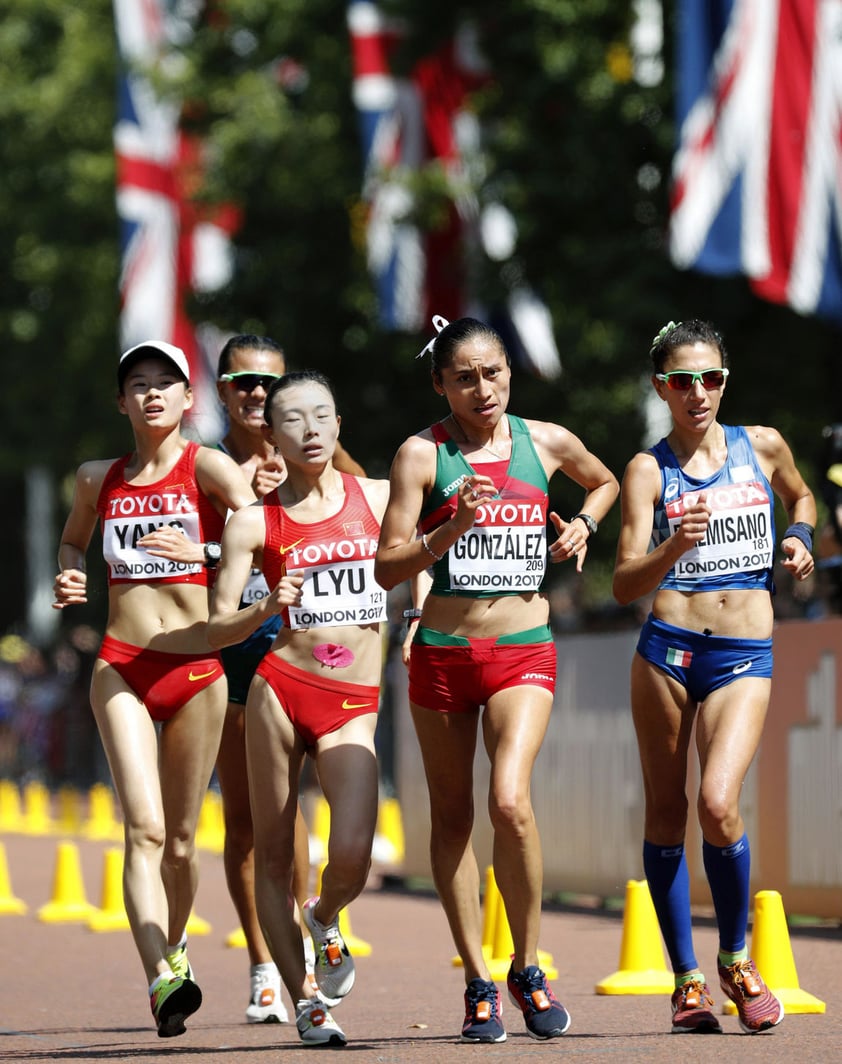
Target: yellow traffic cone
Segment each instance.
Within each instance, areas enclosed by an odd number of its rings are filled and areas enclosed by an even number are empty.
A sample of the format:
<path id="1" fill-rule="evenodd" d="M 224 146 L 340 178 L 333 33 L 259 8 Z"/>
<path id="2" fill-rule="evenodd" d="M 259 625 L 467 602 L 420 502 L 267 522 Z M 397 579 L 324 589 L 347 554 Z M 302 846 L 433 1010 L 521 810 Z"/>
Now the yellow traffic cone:
<path id="1" fill-rule="evenodd" d="M 384 798 L 380 803 L 378 811 L 378 821 L 375 839 L 375 849 L 379 843 L 384 863 L 398 865 L 403 862 L 405 854 L 405 843 L 400 806 L 397 798 Z"/>
<path id="2" fill-rule="evenodd" d="M 197 915 L 192 910 L 187 922 L 186 928 L 187 934 L 198 935 L 206 935 L 210 934 L 212 927 L 210 923 Z"/>
<path id="3" fill-rule="evenodd" d="M 51 811 L 51 798 L 49 790 L 42 782 L 33 780 L 26 784 L 23 791 L 23 805 L 24 811 L 22 827 L 24 832 L 31 835 L 42 835 L 51 833 L 53 826 Z"/>
<path id="4" fill-rule="evenodd" d="M 122 887 L 124 856 L 122 848 L 110 847 L 104 852 L 102 888 L 100 908 L 92 913 L 87 924 L 93 932 L 102 932 L 129 929 L 130 925 L 125 907 Z"/>
<path id="5" fill-rule="evenodd" d="M 223 852 L 224 846 L 225 832 L 221 796 L 218 792 L 207 790 L 201 808 L 196 833 L 196 847 L 218 854 Z"/>
<path id="6" fill-rule="evenodd" d="M 366 941 L 355 936 L 351 928 L 349 909 L 347 907 L 339 912 L 337 919 L 337 925 L 344 941 L 349 951 L 352 956 L 370 956 L 373 947 Z M 319 867 L 317 875 L 316 895 L 320 895 L 322 876 L 325 864 Z"/>
<path id="7" fill-rule="evenodd" d="M 122 828 L 116 817 L 113 791 L 105 784 L 100 783 L 92 785 L 88 793 L 88 817 L 82 828 L 82 834 L 91 839 L 116 841 L 122 838 Z"/>
<path id="8" fill-rule="evenodd" d="M 773 890 L 761 890 L 754 895 L 754 914 L 751 947 L 751 957 L 767 985 L 782 1003 L 786 1013 L 823 1013 L 827 1010 L 825 1002 L 800 989 L 781 893 Z M 732 1015 L 736 1014 L 736 1006 L 729 1000 L 723 1005 L 723 1012 Z"/>
<path id="9" fill-rule="evenodd" d="M 247 948 L 247 941 L 242 927 L 241 926 L 229 933 L 225 940 L 225 945 L 230 948 Z"/>
<path id="10" fill-rule="evenodd" d="M 22 827 L 22 819 L 20 795 L 19 789 L 12 780 L 0 780 L 0 832 L 19 832 Z"/>
<path id="11" fill-rule="evenodd" d="M 76 788 L 65 786 L 59 789 L 57 797 L 58 803 L 58 814 L 55 828 L 56 832 L 62 835 L 74 835 L 80 833 L 82 825 L 81 804 L 81 796 Z"/>
<path id="12" fill-rule="evenodd" d="M 58 844 L 56 862 L 54 873 L 52 899 L 38 910 L 38 917 L 41 921 L 49 923 L 70 922 L 87 922 L 96 907 L 87 902 L 82 877 L 78 849 L 72 842 L 63 841 Z"/>
<path id="13" fill-rule="evenodd" d="M 482 946 L 484 955 L 489 958 L 494 955 L 495 934 L 497 926 L 498 910 L 502 901 L 496 882 L 493 866 L 489 865 L 486 869 L 485 878 L 485 886 L 483 912 L 483 923 Z"/>
<path id="14" fill-rule="evenodd" d="M 482 952 L 487 964 L 496 971 L 502 971 L 502 979 L 507 975 L 514 949 L 504 904 L 494 874 L 493 866 L 486 867 L 483 911 Z M 538 953 L 539 964 L 548 978 L 556 978 L 558 973 L 551 954 L 539 948 Z M 463 967 L 462 958 L 457 954 L 452 959 L 452 966 Z M 492 979 L 498 977 L 492 973 Z"/>
<path id="15" fill-rule="evenodd" d="M 317 851 L 317 857 L 315 863 L 323 862 L 327 857 L 330 831 L 330 807 L 324 795 L 318 795 L 315 800 L 311 835 Z"/>
<path id="16" fill-rule="evenodd" d="M 24 901 L 13 895 L 11 885 L 6 854 L 4 845 L 0 841 L 0 914 L 24 914 L 28 911 L 28 907 Z"/>
<path id="17" fill-rule="evenodd" d="M 489 865 L 486 869 L 485 876 L 485 887 L 483 897 L 483 916 L 482 951 L 486 961 L 494 955 L 494 943 L 498 906 L 501 901 L 494 874 L 493 866 Z M 453 957 L 451 962 L 454 967 L 463 967 L 463 960 L 458 954 Z"/>
<path id="18" fill-rule="evenodd" d="M 675 988 L 673 974 L 665 966 L 658 922 L 646 879 L 639 881 L 627 881 L 619 970 L 596 984 L 595 993 L 607 995 L 634 994 L 672 994 Z"/>

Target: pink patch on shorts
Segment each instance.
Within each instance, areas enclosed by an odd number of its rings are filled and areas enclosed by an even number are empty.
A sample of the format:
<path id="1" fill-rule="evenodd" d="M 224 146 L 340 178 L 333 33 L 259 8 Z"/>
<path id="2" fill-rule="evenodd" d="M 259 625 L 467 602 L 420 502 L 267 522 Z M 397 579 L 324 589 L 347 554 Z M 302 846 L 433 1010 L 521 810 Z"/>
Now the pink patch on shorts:
<path id="1" fill-rule="evenodd" d="M 330 667 L 348 667 L 354 660 L 354 656 L 352 651 L 346 647 L 336 644 L 327 643 L 316 646 L 312 652 L 314 658 L 321 663 Z"/>

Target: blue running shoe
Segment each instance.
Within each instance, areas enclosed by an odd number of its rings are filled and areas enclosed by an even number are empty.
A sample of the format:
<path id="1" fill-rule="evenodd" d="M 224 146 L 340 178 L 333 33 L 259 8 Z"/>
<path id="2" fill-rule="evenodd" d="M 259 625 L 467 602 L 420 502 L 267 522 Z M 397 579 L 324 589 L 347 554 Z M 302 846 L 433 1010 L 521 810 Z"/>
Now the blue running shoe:
<path id="1" fill-rule="evenodd" d="M 571 1021 L 570 1015 L 556 998 L 543 972 L 538 966 L 532 965 L 516 973 L 511 966 L 507 976 L 507 987 L 510 1000 L 522 1010 L 528 1034 L 537 1040 L 545 1040 L 563 1035 L 569 1028 Z"/>
<path id="2" fill-rule="evenodd" d="M 499 992 L 494 982 L 477 979 L 470 980 L 464 994 L 466 1014 L 461 1033 L 461 1041 L 473 1043 L 499 1043 L 506 1040 L 506 1033 L 501 1021 L 502 1009 Z"/>

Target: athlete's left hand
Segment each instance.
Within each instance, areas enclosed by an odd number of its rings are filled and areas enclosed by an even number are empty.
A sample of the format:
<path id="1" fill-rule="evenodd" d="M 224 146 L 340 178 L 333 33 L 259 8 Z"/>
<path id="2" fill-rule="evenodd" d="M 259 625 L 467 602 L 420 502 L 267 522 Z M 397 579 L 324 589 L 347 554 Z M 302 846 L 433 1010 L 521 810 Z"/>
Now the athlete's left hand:
<path id="1" fill-rule="evenodd" d="M 781 548 L 784 555 L 782 566 L 798 580 L 803 580 L 812 574 L 814 570 L 814 560 L 812 555 L 800 540 L 791 536 L 782 541 Z"/>
<path id="2" fill-rule="evenodd" d="M 554 563 L 559 563 L 576 557 L 576 572 L 582 572 L 587 550 L 588 533 L 581 530 L 581 522 L 575 525 L 571 522 L 565 522 L 556 512 L 552 511 L 548 515 L 558 534 L 558 538 L 549 548 L 550 560 Z"/>
<path id="3" fill-rule="evenodd" d="M 147 550 L 150 555 L 189 564 L 204 564 L 204 552 L 202 544 L 193 543 L 181 530 L 172 526 L 164 526 L 143 536 L 137 542 L 138 546 Z"/>

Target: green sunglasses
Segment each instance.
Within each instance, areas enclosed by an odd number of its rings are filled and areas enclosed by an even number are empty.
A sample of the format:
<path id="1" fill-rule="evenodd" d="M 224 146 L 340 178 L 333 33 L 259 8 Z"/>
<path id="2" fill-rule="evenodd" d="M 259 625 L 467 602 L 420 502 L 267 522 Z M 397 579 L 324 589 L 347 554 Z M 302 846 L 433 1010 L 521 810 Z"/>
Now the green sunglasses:
<path id="1" fill-rule="evenodd" d="M 665 383 L 669 389 L 679 391 L 689 391 L 697 381 L 701 382 L 705 390 L 710 391 L 721 388 L 729 374 L 729 370 L 725 368 L 713 368 L 697 372 L 681 370 L 672 371 L 665 373 L 656 373 L 654 378 Z"/>

